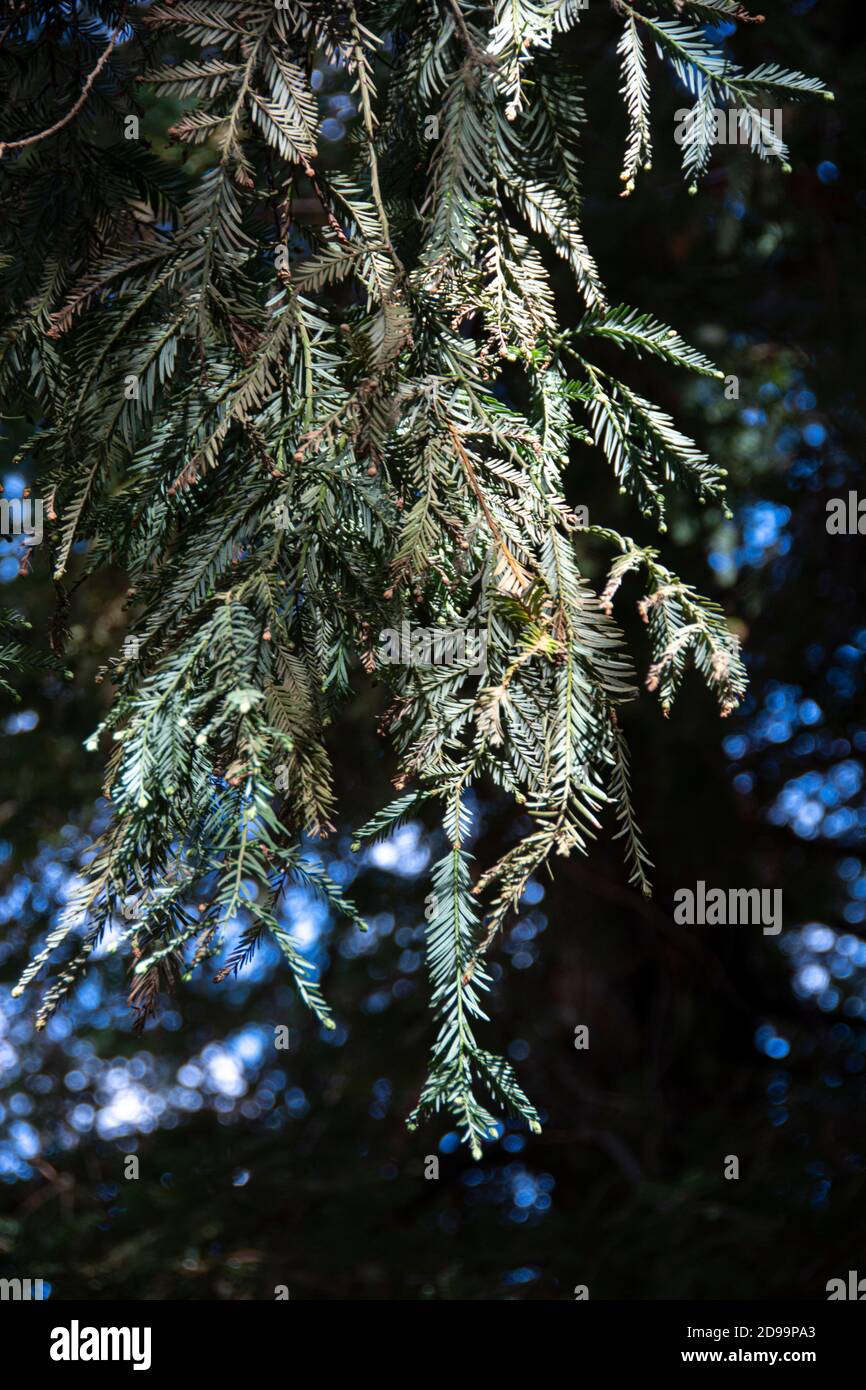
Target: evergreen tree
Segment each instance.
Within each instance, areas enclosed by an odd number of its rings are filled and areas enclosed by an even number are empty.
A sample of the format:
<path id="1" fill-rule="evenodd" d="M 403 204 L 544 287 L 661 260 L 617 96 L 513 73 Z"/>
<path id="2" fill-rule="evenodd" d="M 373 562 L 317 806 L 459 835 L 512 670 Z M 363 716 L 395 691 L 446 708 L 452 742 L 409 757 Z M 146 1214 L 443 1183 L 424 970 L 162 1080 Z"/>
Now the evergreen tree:
<path id="1" fill-rule="evenodd" d="M 58 613 L 51 640 L 59 660 L 74 590 L 101 566 L 129 576 L 130 637 L 109 672 L 117 697 L 87 747 L 110 747 L 104 788 L 114 814 L 62 919 L 22 975 L 19 992 L 63 956 L 38 1012 L 44 1025 L 107 929 L 118 923 L 134 961 L 131 1000 L 142 1026 L 173 979 L 218 958 L 218 979 L 240 969 L 269 933 L 280 945 L 301 996 L 326 1027 L 334 1026 L 314 970 L 281 920 L 280 901 L 291 882 L 309 886 L 356 922 L 356 909 L 323 870 L 313 848 L 336 816 L 326 734 L 364 670 L 390 689 L 383 729 L 394 747 L 397 797 L 359 833 L 359 842 L 388 832 L 428 802 L 438 805 L 447 849 L 434 868 L 426 940 L 438 1034 L 413 1125 L 445 1107 L 477 1155 L 495 1123 L 490 1102 L 539 1123 L 509 1064 L 480 1045 L 487 952 L 532 877 L 556 854 L 585 853 L 607 804 L 617 818 L 630 882 L 649 894 L 649 863 L 630 798 L 628 755 L 616 710 L 637 693 L 633 662 L 613 611 L 624 578 L 639 575 L 650 650 L 646 683 L 668 713 L 691 663 L 730 713 L 746 688 L 738 644 L 720 608 L 677 577 L 654 548 L 588 519 L 567 501 L 569 459 L 585 446 L 602 451 L 617 486 L 663 534 L 669 489 L 689 488 L 700 505 L 723 496 L 723 472 L 639 388 L 639 366 L 608 370 L 609 345 L 715 379 L 722 374 L 671 327 L 609 298 L 582 230 L 580 148 L 587 119 L 576 65 L 583 25 L 606 25 L 627 115 L 623 194 L 651 164 L 650 64 L 689 93 L 682 165 L 691 190 L 710 162 L 718 110 L 734 110 L 755 154 L 787 164 L 787 151 L 764 106 L 826 90 L 819 81 L 770 65 L 744 72 L 711 25 L 757 19 L 735 0 L 615 0 L 586 7 L 577 0 L 361 0 L 345 3 L 168 0 L 149 6 L 6 6 L 0 53 L 7 122 L 0 151 L 5 221 L 0 381 L 7 407 L 34 422 L 23 451 L 39 470 Z M 490 781 L 526 810 L 528 829 L 499 861 L 476 875 L 470 851 L 472 786 Z M 468 636 L 448 662 L 384 661 L 378 634 L 404 627 Z M 177 100 L 176 159 L 140 139 L 141 102 L 156 94 Z M 345 80 L 347 136 L 335 143 L 315 93 L 324 64 Z M 573 328 L 551 285 L 556 256 L 570 269 L 583 314 Z M 592 540 L 609 548 L 609 579 L 598 594 L 585 578 L 584 549 Z M 1 649 L 5 661 L 24 655 L 17 640 Z"/>

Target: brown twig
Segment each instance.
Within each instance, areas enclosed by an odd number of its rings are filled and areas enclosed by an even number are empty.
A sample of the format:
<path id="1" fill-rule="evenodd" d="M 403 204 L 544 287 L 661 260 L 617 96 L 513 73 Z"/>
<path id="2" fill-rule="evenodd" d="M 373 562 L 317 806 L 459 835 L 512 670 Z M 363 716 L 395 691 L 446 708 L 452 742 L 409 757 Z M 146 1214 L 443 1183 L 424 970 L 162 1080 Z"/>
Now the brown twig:
<path id="1" fill-rule="evenodd" d="M 477 499 L 496 543 L 504 560 L 514 576 L 521 593 L 531 584 L 532 577 L 519 562 L 509 548 L 490 510 L 476 476 L 474 468 L 463 446 L 458 431 L 449 421 L 447 427 L 451 435 L 454 448 L 471 488 Z"/>
<path id="2" fill-rule="evenodd" d="M 9 150 L 29 146 L 50 137 L 72 121 L 84 105 L 97 78 L 110 57 L 124 25 L 122 22 L 115 30 L 106 48 L 98 60 L 85 82 L 80 96 L 69 112 L 52 126 L 43 131 L 19 140 L 4 142 L 0 142 L 0 159 Z"/>

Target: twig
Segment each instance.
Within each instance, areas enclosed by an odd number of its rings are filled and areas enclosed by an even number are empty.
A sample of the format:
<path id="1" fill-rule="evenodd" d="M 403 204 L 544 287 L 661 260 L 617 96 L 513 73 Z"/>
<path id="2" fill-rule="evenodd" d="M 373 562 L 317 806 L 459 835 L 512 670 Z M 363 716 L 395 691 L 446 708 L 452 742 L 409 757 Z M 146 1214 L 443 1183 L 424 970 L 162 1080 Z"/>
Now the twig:
<path id="1" fill-rule="evenodd" d="M 474 468 L 463 446 L 458 431 L 449 420 L 447 427 L 451 435 L 454 448 L 471 488 L 477 499 L 496 543 L 506 563 L 517 581 L 520 592 L 525 591 L 533 577 L 528 573 L 515 557 L 508 546 L 490 510 L 477 479 Z"/>
<path id="2" fill-rule="evenodd" d="M 80 96 L 68 113 L 52 126 L 41 132 L 19 140 L 4 142 L 0 142 L 0 159 L 9 150 L 29 146 L 50 137 L 72 121 L 84 105 L 96 80 L 109 58 L 124 26 L 123 21 L 115 30 L 107 46 L 86 80 Z"/>

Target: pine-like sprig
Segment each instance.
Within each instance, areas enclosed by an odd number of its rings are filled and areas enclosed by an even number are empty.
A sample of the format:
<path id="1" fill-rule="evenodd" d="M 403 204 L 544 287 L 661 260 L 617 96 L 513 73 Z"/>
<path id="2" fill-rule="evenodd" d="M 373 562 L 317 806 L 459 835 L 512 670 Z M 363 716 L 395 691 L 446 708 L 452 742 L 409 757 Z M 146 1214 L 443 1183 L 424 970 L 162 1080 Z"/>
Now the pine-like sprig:
<path id="1" fill-rule="evenodd" d="M 624 191 L 651 162 L 651 65 L 660 54 L 695 106 L 683 160 L 690 181 L 707 166 L 712 106 L 735 105 L 751 123 L 758 155 L 770 149 L 758 102 L 821 93 L 822 83 L 769 65 L 744 73 L 700 26 L 718 17 L 750 18 L 735 0 L 580 5 L 574 0 L 177 1 L 129 10 L 103 2 L 75 6 L 75 35 L 53 5 L 35 3 L 12 15 L 1 46 L 3 235 L 0 391 L 39 425 L 26 447 L 48 499 L 48 547 L 58 589 L 109 564 L 129 575 L 130 638 L 108 669 L 116 698 L 88 748 L 108 747 L 105 786 L 114 813 L 59 921 L 20 979 L 20 991 L 61 957 L 38 1014 L 44 1024 L 110 926 L 133 961 L 131 1000 L 142 1024 L 154 1013 L 161 990 L 212 960 L 221 979 L 244 967 L 267 936 L 277 941 L 302 999 L 326 1026 L 333 1024 L 316 974 L 285 923 L 284 892 L 299 883 L 357 922 L 357 913 L 308 850 L 309 837 L 328 833 L 336 812 L 326 731 L 345 705 L 360 666 L 391 687 L 387 728 L 397 760 L 397 801 L 373 817 L 358 839 L 384 835 L 428 802 L 442 808 L 446 850 L 435 867 L 427 941 L 437 1035 L 414 1123 L 439 1110 L 453 1114 L 476 1155 L 502 1105 L 538 1126 L 510 1065 L 478 1044 L 488 949 L 532 877 L 553 854 L 586 853 L 611 805 L 631 883 L 648 893 L 650 864 L 631 801 L 628 758 L 617 709 L 637 692 L 632 660 L 613 612 L 624 574 L 642 574 L 650 657 L 647 681 L 668 711 L 691 663 L 730 711 L 745 689 L 738 647 L 721 610 L 671 573 L 656 552 L 599 525 L 586 528 L 564 499 L 570 449 L 577 442 L 599 446 L 618 486 L 663 527 L 666 493 L 685 484 L 703 501 L 722 497 L 722 473 L 639 388 L 642 356 L 713 378 L 720 373 L 670 326 L 609 299 L 582 225 L 580 144 L 586 122 L 580 72 L 562 59 L 562 35 L 602 23 L 617 49 L 627 121 Z M 468 659 L 441 666 L 377 666 L 376 634 L 404 623 L 484 634 L 486 671 Z M 529 814 L 530 830 L 497 862 L 472 875 L 467 796 L 487 776 Z M 312 71 L 328 62 L 352 110 L 339 152 L 324 141 Z M 142 94 L 178 101 L 171 148 L 149 148 L 136 132 Z M 547 269 L 551 252 L 568 267 L 586 314 L 565 333 Z M 616 556 L 600 597 L 580 572 L 580 543 L 588 530 Z M 0 616 L 0 662 L 24 659 L 10 615 Z M 615 377 L 594 357 L 604 340 L 634 357 Z M 523 410 L 506 393 L 506 368 L 521 373 Z"/>

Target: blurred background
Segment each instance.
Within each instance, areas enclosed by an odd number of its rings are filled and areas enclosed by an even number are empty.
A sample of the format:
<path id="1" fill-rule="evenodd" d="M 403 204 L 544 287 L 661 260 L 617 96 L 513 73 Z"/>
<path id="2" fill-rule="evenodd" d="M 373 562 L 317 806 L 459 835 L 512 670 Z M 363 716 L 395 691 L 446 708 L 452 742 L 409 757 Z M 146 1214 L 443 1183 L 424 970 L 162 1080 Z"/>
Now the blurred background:
<path id="1" fill-rule="evenodd" d="M 586 76 L 585 234 L 611 294 L 671 323 L 739 381 L 739 399 L 726 399 L 722 384 L 621 360 L 626 379 L 665 408 L 728 468 L 733 521 L 684 499 L 673 505 L 664 558 L 687 580 L 724 603 L 744 638 L 752 686 L 744 708 L 724 722 L 694 676 L 667 721 L 649 695 L 627 708 L 636 800 L 656 870 L 652 902 L 630 889 L 608 824 L 588 860 L 558 861 L 555 879 L 536 882 L 491 958 L 496 983 L 484 1041 L 508 1053 L 545 1122 L 539 1138 L 509 1125 L 474 1164 L 445 1120 L 409 1135 L 403 1120 L 417 1098 L 432 1034 L 423 951 L 426 868 L 437 852 L 435 826 L 415 822 L 370 851 L 352 853 L 353 831 L 388 798 L 395 763 L 374 729 L 383 693 L 357 672 L 356 698 L 332 737 L 343 815 L 337 835 L 314 848 L 368 916 L 366 937 L 297 890 L 286 908 L 293 932 L 318 963 L 340 1027 L 325 1035 L 299 1007 L 277 954 L 264 952 L 233 984 L 191 980 L 138 1038 L 125 999 L 128 965 L 106 946 L 44 1035 L 33 1032 L 35 993 L 9 997 L 19 970 L 52 925 L 105 817 L 99 756 L 83 749 L 112 692 L 94 679 L 132 630 L 122 575 L 107 572 L 74 593 L 68 680 L 42 672 L 20 678 L 20 704 L 4 699 L 0 863 L 0 1277 L 44 1278 L 54 1299 L 269 1299 L 280 1284 L 299 1299 L 567 1299 L 584 1283 L 593 1299 L 824 1299 L 826 1281 L 864 1264 L 858 1227 L 866 1182 L 866 619 L 862 536 L 827 535 L 826 502 L 864 484 L 862 223 L 866 217 L 860 5 L 842 0 L 767 0 L 765 26 L 741 26 L 734 50 L 743 64 L 774 61 L 824 77 L 837 97 L 784 108 L 784 134 L 794 158 L 790 177 L 734 148 L 719 149 L 698 197 L 688 197 L 673 140 L 676 80 L 654 63 L 655 167 L 628 200 L 618 197 L 625 119 L 617 93 L 616 24 L 587 21 L 571 44 Z M 775 939 L 753 929 L 674 926 L 672 892 L 701 878 L 709 885 L 782 887 L 785 930 Z M 596 521 L 654 540 L 596 453 L 574 449 L 569 496 Z M 27 577 L 0 543 L 0 602 L 23 609 L 42 648 L 55 603 L 46 560 L 39 552 Z M 476 802 L 475 853 L 488 864 L 517 834 L 516 810 L 482 788 Z M 317 79 L 330 159 L 356 117 L 342 74 L 322 66 Z M 142 134 L 166 160 L 179 157 L 164 135 L 178 108 L 145 96 Z M 0 466 L 8 498 L 40 481 L 9 466 L 22 435 L 9 418 L 0 437 Z M 628 587 L 618 607 L 644 673 L 649 658 Z M 587 547 L 582 564 L 597 583 L 604 557 Z M 564 277 L 557 285 L 567 315 L 581 312 Z M 740 1180 L 724 1180 L 725 1156 L 739 1155 Z M 289 1050 L 274 1049 L 275 1026 L 290 1027 Z M 590 1049 L 575 1050 L 575 1027 L 589 1026 Z M 138 1156 L 140 1177 L 125 1179 L 125 1155 Z"/>

